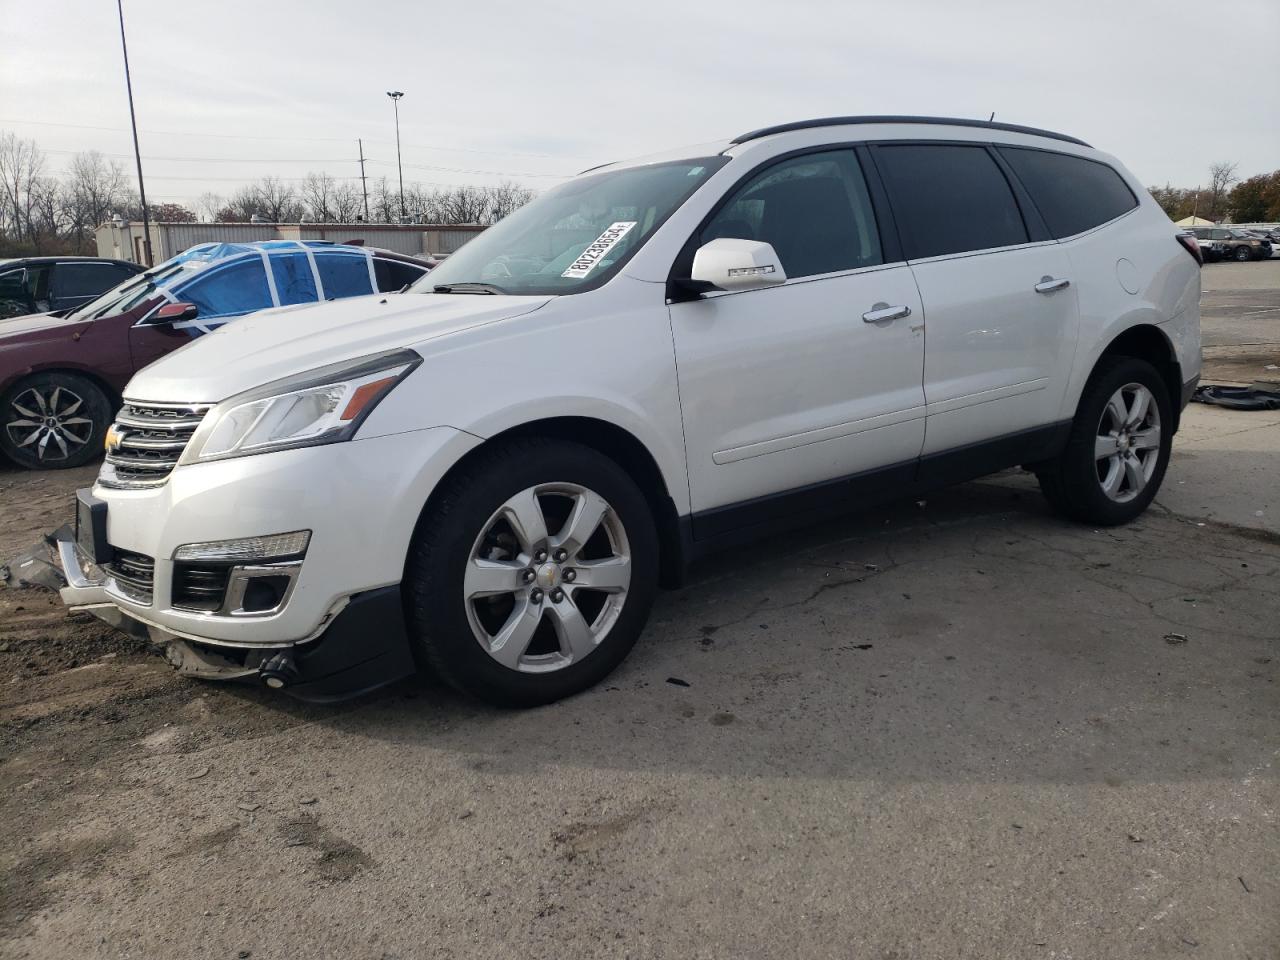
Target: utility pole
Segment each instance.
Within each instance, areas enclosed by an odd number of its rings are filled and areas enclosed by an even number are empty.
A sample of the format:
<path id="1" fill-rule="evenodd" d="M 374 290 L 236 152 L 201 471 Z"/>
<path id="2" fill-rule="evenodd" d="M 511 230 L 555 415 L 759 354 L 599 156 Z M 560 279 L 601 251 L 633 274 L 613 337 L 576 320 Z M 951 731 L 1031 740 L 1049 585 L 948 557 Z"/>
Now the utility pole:
<path id="1" fill-rule="evenodd" d="M 365 171 L 365 158 L 363 152 L 362 139 L 358 139 L 359 153 L 359 158 L 361 173 L 364 213 L 365 222 L 369 222 L 370 216 L 369 211 L 367 187 Z"/>
<path id="2" fill-rule="evenodd" d="M 404 95 L 402 91 L 388 91 L 387 95 L 392 99 L 395 112 L 395 121 L 397 152 L 397 161 L 399 176 L 399 186 L 401 213 L 401 222 L 407 221 L 407 212 L 404 195 L 403 172 L 401 158 L 400 133 L 398 119 L 398 100 Z"/>
<path id="3" fill-rule="evenodd" d="M 143 244 L 146 267 L 154 266 L 149 228 L 149 212 L 145 194 L 139 145 L 131 83 L 131 77 L 128 59 L 122 5 L 122 0 L 117 0 L 122 44 L 133 139 L 143 220 Z"/>

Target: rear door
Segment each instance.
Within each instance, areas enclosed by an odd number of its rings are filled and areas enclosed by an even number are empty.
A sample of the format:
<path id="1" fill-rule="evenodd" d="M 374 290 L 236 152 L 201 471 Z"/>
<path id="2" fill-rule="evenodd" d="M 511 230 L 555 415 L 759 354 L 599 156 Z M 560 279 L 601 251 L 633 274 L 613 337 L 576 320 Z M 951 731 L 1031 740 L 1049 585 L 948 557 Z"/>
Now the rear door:
<path id="1" fill-rule="evenodd" d="M 771 243 L 789 279 L 777 287 L 735 292 L 713 292 L 670 307 L 682 410 L 695 537 L 706 538 L 743 526 L 821 507 L 834 500 L 858 502 L 873 491 L 911 481 L 924 435 L 922 376 L 924 337 L 915 282 L 893 245 L 883 244 L 865 176 L 853 149 L 836 149 L 800 155 L 766 165 L 733 191 L 691 242 L 691 249 L 717 238 L 753 239 Z M 876 310 L 886 315 L 876 323 L 863 318 Z"/>
<path id="2" fill-rule="evenodd" d="M 927 410 L 927 425 L 920 476 L 927 480 L 961 479 L 950 470 L 976 475 L 987 471 L 963 448 L 998 440 L 1008 462 L 1017 462 L 1022 441 L 1033 447 L 1058 417 L 1073 358 L 1079 318 L 1069 259 L 1053 240 L 1019 184 L 1010 177 L 992 149 L 980 144 L 914 142 L 877 145 L 872 151 L 887 188 L 903 242 L 922 299 L 928 331 L 923 384 Z"/>

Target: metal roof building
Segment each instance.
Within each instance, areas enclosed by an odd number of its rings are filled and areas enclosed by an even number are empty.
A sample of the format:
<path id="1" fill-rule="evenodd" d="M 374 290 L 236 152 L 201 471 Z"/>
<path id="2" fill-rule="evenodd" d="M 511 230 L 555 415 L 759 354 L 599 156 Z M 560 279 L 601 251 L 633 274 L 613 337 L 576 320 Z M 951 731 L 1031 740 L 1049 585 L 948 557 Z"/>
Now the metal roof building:
<path id="1" fill-rule="evenodd" d="M 197 244 L 210 242 L 239 243 L 267 240 L 326 240 L 343 243 L 362 240 L 369 245 L 412 256 L 449 255 L 486 227 L 479 225 L 276 223 L 150 223 L 153 262 L 160 263 Z M 142 224 L 123 221 L 109 221 L 95 228 L 98 255 L 140 263 L 145 262 Z"/>

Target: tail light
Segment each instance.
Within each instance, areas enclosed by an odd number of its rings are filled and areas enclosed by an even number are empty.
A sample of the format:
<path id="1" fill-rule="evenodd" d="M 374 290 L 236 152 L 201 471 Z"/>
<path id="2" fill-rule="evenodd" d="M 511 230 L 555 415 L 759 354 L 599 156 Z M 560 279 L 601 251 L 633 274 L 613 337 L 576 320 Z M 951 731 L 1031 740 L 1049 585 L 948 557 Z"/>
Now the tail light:
<path id="1" fill-rule="evenodd" d="M 1179 233 L 1176 238 L 1186 250 L 1196 261 L 1198 265 L 1203 265 L 1203 255 L 1197 239 L 1193 235 L 1186 233 Z"/>

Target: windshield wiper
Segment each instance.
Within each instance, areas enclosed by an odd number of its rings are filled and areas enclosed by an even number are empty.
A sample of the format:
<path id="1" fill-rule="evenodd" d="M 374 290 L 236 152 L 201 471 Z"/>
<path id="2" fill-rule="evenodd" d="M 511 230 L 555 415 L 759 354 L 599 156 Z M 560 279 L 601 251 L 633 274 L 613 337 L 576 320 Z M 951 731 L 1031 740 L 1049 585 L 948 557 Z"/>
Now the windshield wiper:
<path id="1" fill-rule="evenodd" d="M 440 284 L 433 286 L 433 292 L 440 294 L 486 294 L 490 295 L 505 294 L 505 290 L 493 284 L 476 282 L 461 282 L 450 284 Z"/>

